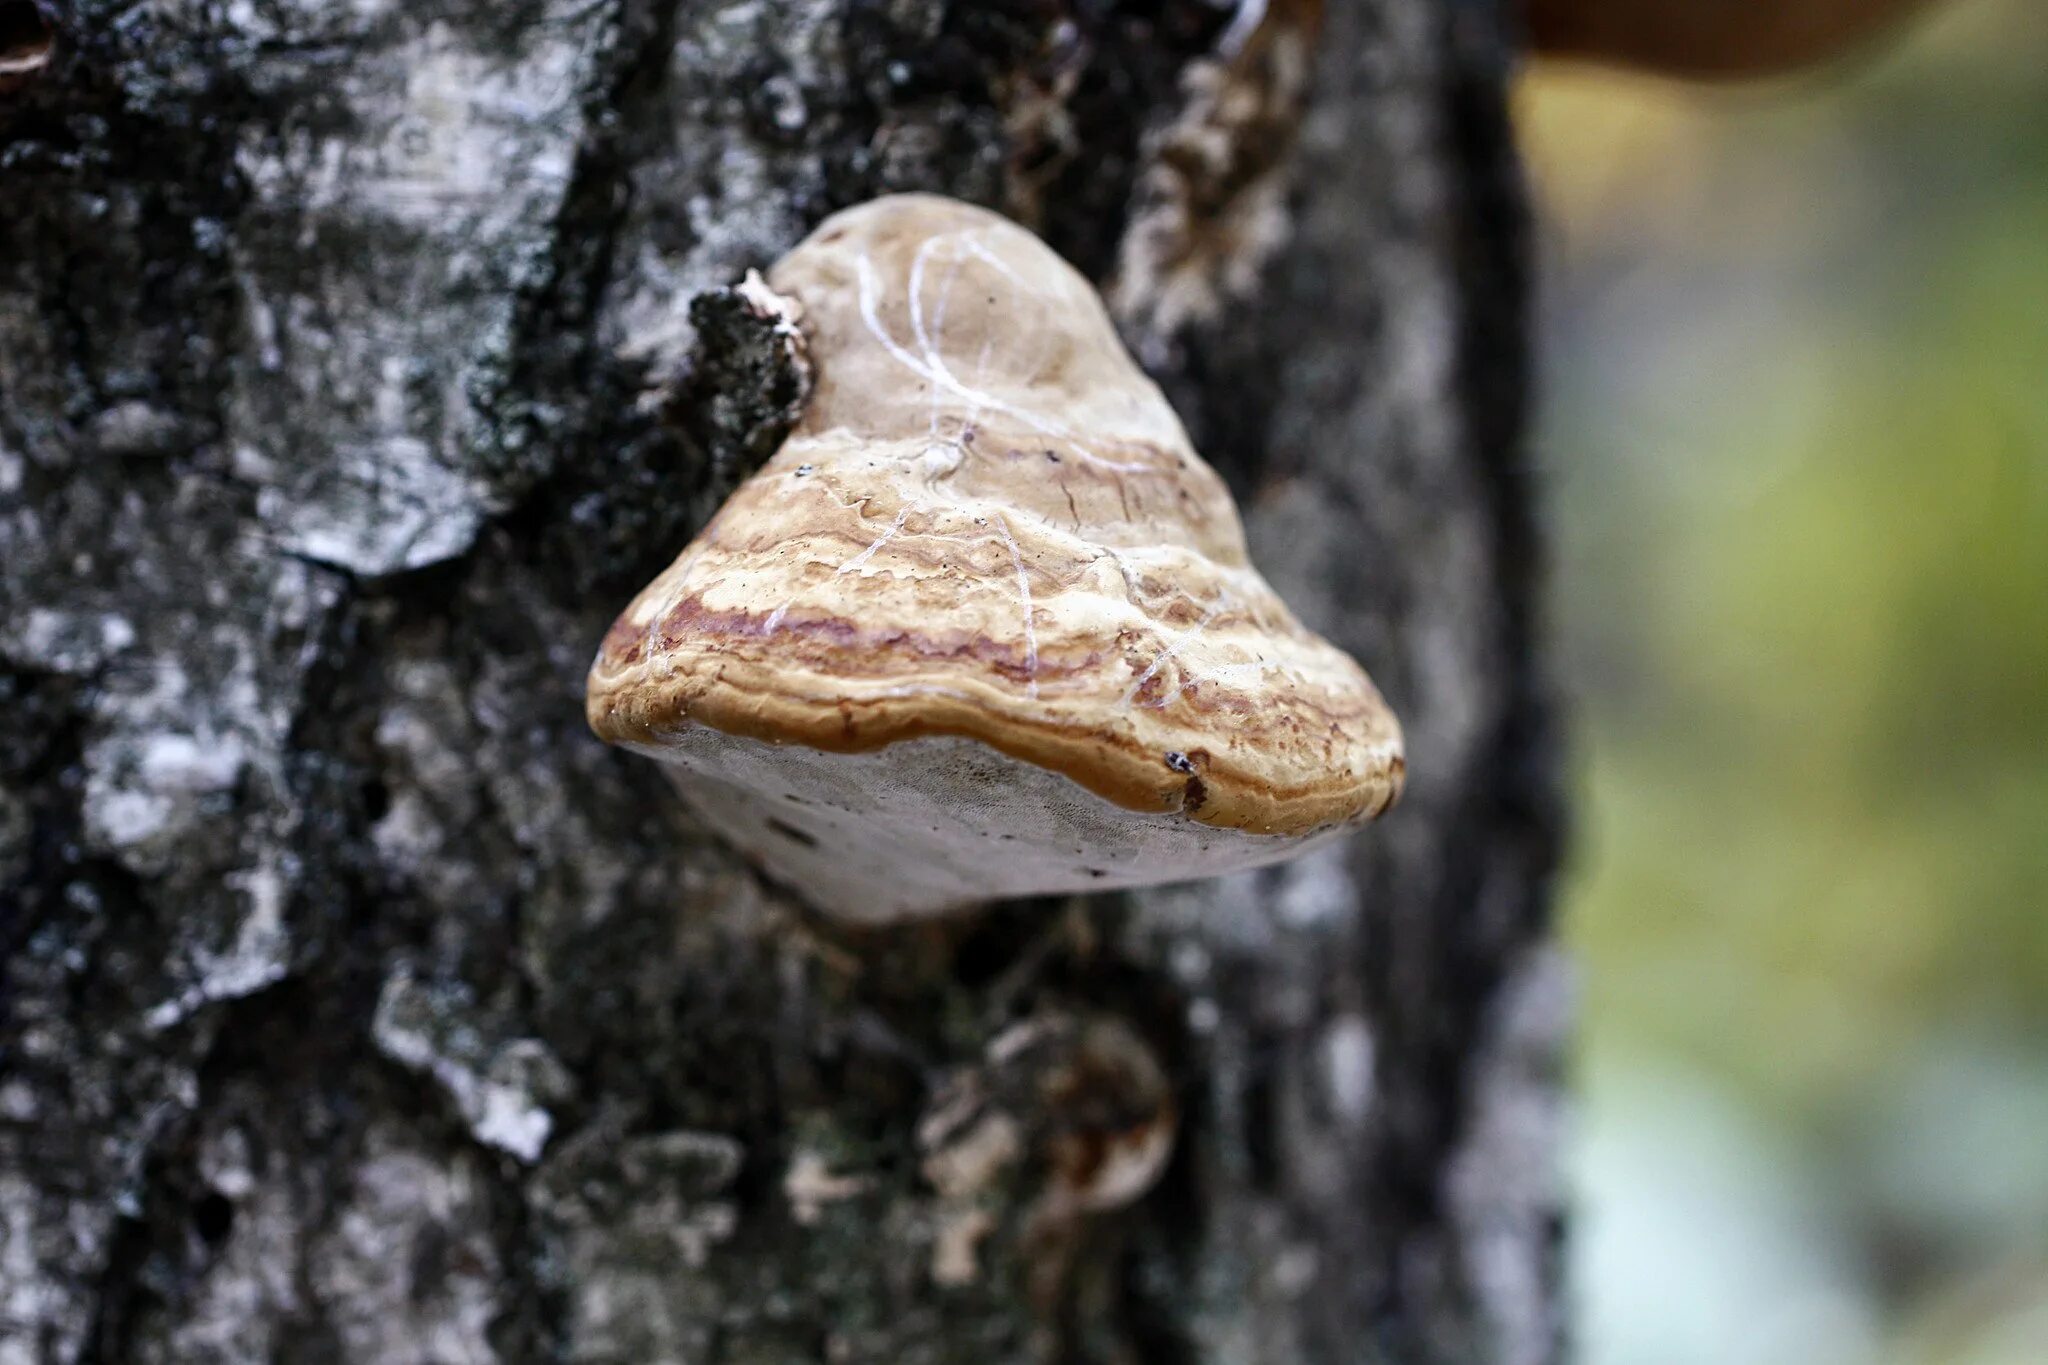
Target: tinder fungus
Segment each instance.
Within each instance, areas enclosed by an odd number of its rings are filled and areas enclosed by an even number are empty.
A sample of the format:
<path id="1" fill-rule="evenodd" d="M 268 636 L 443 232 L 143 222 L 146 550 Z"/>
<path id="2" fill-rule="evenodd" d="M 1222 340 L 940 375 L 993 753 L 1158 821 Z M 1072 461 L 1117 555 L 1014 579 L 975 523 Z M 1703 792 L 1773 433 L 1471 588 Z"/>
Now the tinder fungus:
<path id="1" fill-rule="evenodd" d="M 1403 764 L 1398 724 L 1359 665 L 1302 626 L 1248 562 L 1241 521 L 1221 480 L 1197 455 L 1162 395 L 1125 353 L 1093 287 L 1029 232 L 989 212 L 934 196 L 886 197 L 832 217 L 772 269 L 767 282 L 806 332 L 816 389 L 797 429 L 608 632 L 588 678 L 587 715 L 598 736 L 664 762 L 701 819 L 822 910 L 871 922 L 923 915 L 995 897 L 1114 888 L 1193 878 L 1274 862 L 1381 813 L 1399 793 Z"/>

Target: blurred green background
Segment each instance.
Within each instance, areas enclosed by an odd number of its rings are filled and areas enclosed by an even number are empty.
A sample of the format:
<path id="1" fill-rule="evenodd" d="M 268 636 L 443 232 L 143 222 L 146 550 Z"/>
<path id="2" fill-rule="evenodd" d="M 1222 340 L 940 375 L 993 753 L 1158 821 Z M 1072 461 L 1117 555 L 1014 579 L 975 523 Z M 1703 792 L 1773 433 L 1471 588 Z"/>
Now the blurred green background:
<path id="1" fill-rule="evenodd" d="M 1582 1205 L 1573 1266 L 1587 1365 L 2044 1365 L 2048 1360 L 2048 8 L 2037 0 L 1958 0 L 1854 61 L 1794 81 L 1704 90 L 1562 66 L 1528 73 L 1517 110 L 1545 233 L 1545 403 L 1537 440 L 1558 529 L 1551 609 L 1575 700 L 1579 816 L 1566 926 L 1583 965 L 1582 1095 L 1572 1167 Z"/>

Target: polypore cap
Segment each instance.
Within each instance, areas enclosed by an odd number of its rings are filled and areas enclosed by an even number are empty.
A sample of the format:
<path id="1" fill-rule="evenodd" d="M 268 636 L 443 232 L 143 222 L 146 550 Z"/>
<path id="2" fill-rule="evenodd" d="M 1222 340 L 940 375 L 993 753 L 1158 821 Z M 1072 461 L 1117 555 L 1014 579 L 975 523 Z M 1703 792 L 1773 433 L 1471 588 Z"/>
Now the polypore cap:
<path id="1" fill-rule="evenodd" d="M 768 285 L 800 302 L 817 383 L 800 425 L 608 632 L 589 676 L 588 717 L 600 737 L 665 761 L 700 816 L 825 910 L 863 919 L 894 919 L 990 898 L 1182 880 L 1274 861 L 1381 812 L 1400 790 L 1399 726 L 1358 664 L 1302 626 L 1247 561 L 1242 525 L 1224 484 L 1196 454 L 1163 396 L 1127 356 L 1093 287 L 1029 232 L 985 210 L 929 195 L 890 196 L 834 216 L 772 269 Z"/>

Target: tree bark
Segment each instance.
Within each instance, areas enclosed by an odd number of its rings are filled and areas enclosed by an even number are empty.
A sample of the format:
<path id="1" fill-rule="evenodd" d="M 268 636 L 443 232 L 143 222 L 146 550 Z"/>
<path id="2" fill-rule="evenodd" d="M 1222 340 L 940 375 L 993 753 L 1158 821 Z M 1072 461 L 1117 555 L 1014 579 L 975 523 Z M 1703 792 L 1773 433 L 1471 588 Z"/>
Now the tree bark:
<path id="1" fill-rule="evenodd" d="M 0 1 L 15 72 L 0 96 L 0 1362 L 1547 1361 L 1559 1356 L 1556 1052 L 1570 1004 L 1547 924 L 1557 805 L 1533 599 L 1539 552 L 1524 466 L 1526 222 L 1503 106 L 1509 34 L 1485 0 L 1288 0 L 953 0 Z M 582 723 L 582 672 L 614 612 L 682 547 L 764 439 L 730 337 L 692 324 L 691 300 L 776 257 L 832 209 L 901 189 L 935 189 L 1007 211 L 1104 284 L 1129 339 L 1244 503 L 1257 562 L 1307 621 L 1364 660 L 1407 725 L 1410 787 L 1397 812 L 1346 844 L 1278 869 L 1149 893 L 998 906 L 939 925 L 850 934 L 791 902 L 689 822 L 648 761 L 599 746 Z M 1055 1207 L 1062 1161 L 1158 1111 L 1180 1116 L 1164 1178 L 1131 1207 L 1089 1215 Z M 1049 1084 L 1093 1067 L 1098 1095 Z"/>

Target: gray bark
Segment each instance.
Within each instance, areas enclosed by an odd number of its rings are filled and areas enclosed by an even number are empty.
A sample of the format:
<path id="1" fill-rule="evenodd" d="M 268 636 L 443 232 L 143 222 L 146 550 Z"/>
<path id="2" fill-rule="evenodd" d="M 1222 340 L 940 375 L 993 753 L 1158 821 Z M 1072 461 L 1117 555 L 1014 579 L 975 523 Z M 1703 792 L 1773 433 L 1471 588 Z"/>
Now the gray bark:
<path id="1" fill-rule="evenodd" d="M 1333 3 L 1308 82 L 1207 0 L 353 0 L 0 0 L 0 35 L 51 53 L 0 100 L 0 1365 L 82 1361 L 1548 1361 L 1558 1355 L 1555 1053 L 1570 1007 L 1547 927 L 1555 777 L 1531 606 L 1538 549 L 1522 466 L 1526 225 L 1502 104 L 1509 34 L 1480 0 Z M 1410 789 L 1398 812 L 1341 848 L 1280 869 L 1155 893 L 997 907 L 941 926 L 849 935 L 789 902 L 686 820 L 650 763 L 597 745 L 581 720 L 582 670 L 614 612 L 680 548 L 763 437 L 736 342 L 691 324 L 690 300 L 777 256 L 834 207 L 918 187 L 1005 209 L 1107 285 L 1131 340 L 1244 502 L 1257 561 L 1308 621 L 1365 660 L 1408 726 Z M 1153 1112 L 1162 1086 L 1181 1117 L 1171 1165 L 1144 1199 L 1112 1214 L 1056 1216 L 1046 1194 L 1075 1148 Z M 940 1110 L 965 1096 L 1022 1136 L 969 1181 Z M 1053 1060 L 990 1046 L 1023 1025 Z M 1309 5 L 1273 0 L 1267 25 L 1299 25 Z M 1093 1066 L 1095 1095 L 1047 1085 Z"/>

